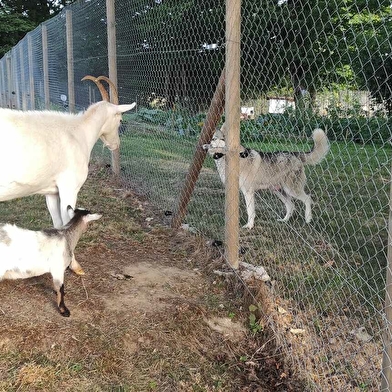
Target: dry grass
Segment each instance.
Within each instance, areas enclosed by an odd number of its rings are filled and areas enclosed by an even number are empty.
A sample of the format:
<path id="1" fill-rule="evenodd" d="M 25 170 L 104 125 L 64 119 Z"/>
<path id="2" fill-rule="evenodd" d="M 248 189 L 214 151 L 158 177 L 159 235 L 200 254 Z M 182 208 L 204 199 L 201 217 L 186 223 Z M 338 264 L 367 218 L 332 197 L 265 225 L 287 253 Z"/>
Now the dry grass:
<path id="1" fill-rule="evenodd" d="M 93 223 L 78 245 L 75 255 L 87 274 L 83 278 L 68 271 L 65 278 L 66 303 L 72 313 L 69 319 L 63 318 L 57 313 L 50 275 L 17 281 L 0 282 L 0 391 L 225 391 L 301 391 L 306 389 L 285 367 L 274 342 L 274 337 L 268 329 L 255 335 L 249 328 L 247 305 L 255 299 L 237 282 L 227 285 L 211 276 L 210 269 L 221 262 L 219 255 L 205 245 L 205 239 L 180 231 L 172 231 L 165 224 L 164 219 L 147 202 L 124 190 L 108 178 L 108 169 L 94 167 L 80 195 L 79 205 L 104 215 L 101 220 Z M 22 226 L 36 229 L 50 224 L 43 198 L 37 197 L 0 204 L 1 220 L 16 221 Z M 131 275 L 129 279 L 117 279 L 122 275 Z"/>

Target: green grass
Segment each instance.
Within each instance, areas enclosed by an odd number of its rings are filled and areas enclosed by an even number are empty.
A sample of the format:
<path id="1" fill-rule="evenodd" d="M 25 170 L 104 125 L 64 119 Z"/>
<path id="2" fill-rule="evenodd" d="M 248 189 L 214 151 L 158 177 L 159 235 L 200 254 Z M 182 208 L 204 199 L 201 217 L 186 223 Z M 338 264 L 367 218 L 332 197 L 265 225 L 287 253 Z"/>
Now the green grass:
<path id="1" fill-rule="evenodd" d="M 247 250 L 242 257 L 245 261 L 262 264 L 268 267 L 270 274 L 277 278 L 284 294 L 324 310 L 330 308 L 338 292 L 345 297 L 354 295 L 356 303 L 366 304 L 374 311 L 379 310 L 384 296 L 384 281 L 386 258 L 389 181 L 392 151 L 388 147 L 339 142 L 332 142 L 330 151 L 326 159 L 319 165 L 306 168 L 308 180 L 307 188 L 313 199 L 313 222 L 309 225 L 304 224 L 302 203 L 295 201 L 296 211 L 289 224 L 277 223 L 276 219 L 285 213 L 282 203 L 267 192 L 261 192 L 256 200 L 257 216 L 254 231 L 241 230 L 241 245 Z M 163 211 L 176 209 L 179 193 L 194 153 L 197 139 L 182 136 L 153 125 L 129 124 L 121 139 L 121 165 L 123 178 L 154 202 L 157 207 Z M 186 222 L 208 237 L 224 240 L 224 190 L 211 158 L 207 157 L 188 208 Z M 259 143 L 247 143 L 249 147 L 265 151 L 282 150 L 307 150 L 312 144 L 296 140 L 283 142 Z M 246 213 L 241 195 L 240 215 L 241 225 L 246 222 Z"/>

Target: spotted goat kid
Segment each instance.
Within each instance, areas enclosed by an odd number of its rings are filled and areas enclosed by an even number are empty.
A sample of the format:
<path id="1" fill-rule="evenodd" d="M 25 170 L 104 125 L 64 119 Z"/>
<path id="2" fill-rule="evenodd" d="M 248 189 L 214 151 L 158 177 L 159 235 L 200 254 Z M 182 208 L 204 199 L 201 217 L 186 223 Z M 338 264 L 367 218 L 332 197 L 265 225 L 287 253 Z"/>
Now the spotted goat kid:
<path id="1" fill-rule="evenodd" d="M 72 270 L 76 262 L 74 255 L 75 248 L 81 236 L 87 229 L 89 222 L 101 218 L 101 215 L 91 213 L 87 210 L 81 209 L 73 209 L 68 205 L 68 212 L 70 219 L 67 225 L 59 229 L 49 229 L 38 231 L 34 231 L 21 228 L 11 224 L 0 224 L 0 280 L 7 279 L 23 279 L 42 275 L 49 272 L 52 276 L 53 282 L 57 297 L 57 305 L 61 315 L 65 317 L 70 317 L 70 312 L 64 302 L 64 272 L 69 266 Z"/>

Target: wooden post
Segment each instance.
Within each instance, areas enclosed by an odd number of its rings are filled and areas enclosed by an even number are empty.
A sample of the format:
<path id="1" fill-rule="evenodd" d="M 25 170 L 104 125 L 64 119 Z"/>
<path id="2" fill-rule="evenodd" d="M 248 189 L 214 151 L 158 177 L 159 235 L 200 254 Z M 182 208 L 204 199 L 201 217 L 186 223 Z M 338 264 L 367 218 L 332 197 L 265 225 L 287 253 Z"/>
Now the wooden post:
<path id="1" fill-rule="evenodd" d="M 116 37 L 115 14 L 115 7 L 114 0 L 106 0 L 107 26 L 108 50 L 108 56 L 109 78 L 112 82 L 118 91 L 117 84 L 117 68 L 116 45 Z M 112 151 L 112 170 L 116 176 L 120 176 L 120 153 L 119 149 L 117 149 Z M 110 93 L 111 101 L 115 93 L 110 85 Z"/>
<path id="2" fill-rule="evenodd" d="M 67 60 L 68 82 L 68 92 L 69 112 L 75 112 L 75 99 L 74 76 L 74 67 L 73 44 L 73 35 L 72 14 L 72 10 L 66 10 L 66 28 L 67 50 Z"/>
<path id="3" fill-rule="evenodd" d="M 48 57 L 48 53 L 47 32 L 47 27 L 44 25 L 42 25 L 42 40 L 43 62 L 43 69 L 44 87 L 44 91 L 45 109 L 49 109 L 50 107 L 50 103 L 49 82 Z"/>
<path id="4" fill-rule="evenodd" d="M 19 51 L 20 60 L 21 76 L 21 81 L 20 86 L 22 97 L 22 108 L 24 111 L 27 110 L 27 93 L 26 95 L 27 89 L 25 77 L 25 70 L 24 57 L 24 53 L 23 46 L 24 42 L 23 40 L 20 44 Z"/>
<path id="5" fill-rule="evenodd" d="M 13 88 L 12 86 L 13 92 L 13 105 L 17 110 L 21 109 L 20 100 L 20 89 L 19 87 L 20 83 L 20 79 L 19 81 L 20 74 L 17 67 L 19 54 L 16 46 L 11 49 L 11 70 L 13 77 Z"/>
<path id="6" fill-rule="evenodd" d="M 5 98 L 4 100 L 5 94 L 4 96 L 5 90 L 3 74 L 3 64 L 4 62 L 0 60 L 0 107 L 5 107 Z"/>
<path id="7" fill-rule="evenodd" d="M 35 98 L 34 77 L 34 70 L 33 59 L 32 42 L 31 35 L 28 35 L 27 39 L 28 41 L 28 51 L 29 71 L 29 76 L 30 96 L 30 109 L 33 110 L 35 109 Z"/>
<path id="8" fill-rule="evenodd" d="M 13 106 L 13 93 L 12 95 L 13 89 L 13 78 L 11 60 L 11 55 L 10 52 L 7 56 L 6 54 L 6 67 L 8 86 L 8 91 L 7 104 L 12 110 Z"/>
<path id="9" fill-rule="evenodd" d="M 225 69 L 223 69 L 208 111 L 205 122 L 202 129 L 193 159 L 185 180 L 184 185 L 181 191 L 178 205 L 171 222 L 171 225 L 174 229 L 179 227 L 186 213 L 187 206 L 189 202 L 206 155 L 206 151 L 202 148 L 203 144 L 209 144 L 216 128 L 216 127 L 222 115 L 224 106 L 225 84 Z"/>
<path id="10" fill-rule="evenodd" d="M 225 137 L 227 151 L 226 155 L 225 210 L 225 253 L 227 261 L 234 269 L 238 269 L 239 263 L 238 257 L 239 247 L 239 155 L 240 139 L 239 135 L 240 123 L 240 54 L 241 0 L 226 0 L 226 99 L 225 110 L 226 118 L 225 122 L 227 131 Z"/>
<path id="11" fill-rule="evenodd" d="M 383 338 L 383 354 L 381 378 L 381 392 L 387 392 L 392 391 L 392 182 L 390 186 L 389 209 L 388 238 L 387 257 L 385 300 L 385 322 Z M 391 178 L 392 180 L 392 173 Z"/>

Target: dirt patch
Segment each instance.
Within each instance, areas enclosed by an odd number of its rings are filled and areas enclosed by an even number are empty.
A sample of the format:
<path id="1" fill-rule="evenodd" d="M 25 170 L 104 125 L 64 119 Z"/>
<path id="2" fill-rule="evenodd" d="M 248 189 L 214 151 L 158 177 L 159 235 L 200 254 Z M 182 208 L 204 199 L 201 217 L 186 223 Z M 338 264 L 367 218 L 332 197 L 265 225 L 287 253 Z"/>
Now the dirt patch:
<path id="1" fill-rule="evenodd" d="M 0 289 L 0 390 L 9 391 L 212 391 L 301 391 L 306 389 L 286 368 L 267 330 L 261 330 L 254 334 L 249 326 L 249 314 L 241 284 L 228 285 L 209 272 L 222 261 L 212 248 L 206 248 L 206 240 L 181 230 L 175 232 L 165 225 L 165 218 L 161 212 L 155 210 L 144 200 L 112 183 L 105 168 L 93 168 L 79 198 L 79 204 L 103 215 L 101 221 L 93 222 L 77 246 L 76 256 L 87 275 L 79 277 L 67 270 L 65 279 L 66 303 L 71 312 L 71 318 L 61 318 L 56 308 L 50 275 L 16 281 L 1 281 Z M 33 213 L 38 221 L 47 213 L 43 198 L 37 198 Z M 15 209 L 15 215 L 20 217 L 26 207 L 22 198 Z M 34 224 L 35 218 L 24 223 L 24 227 Z M 14 208 L 10 201 L 6 208 Z"/>
<path id="2" fill-rule="evenodd" d="M 143 262 L 139 262 L 123 268 L 122 273 L 118 274 L 119 286 L 121 286 L 117 292 L 105 297 L 104 302 L 107 308 L 113 310 L 122 311 L 127 308 L 134 309 L 142 309 L 146 312 L 155 312 L 161 308 L 169 307 L 172 302 L 176 299 L 190 300 L 203 285 L 202 278 L 195 272 L 181 269 L 174 267 Z M 116 278 L 115 274 L 111 275 Z"/>

